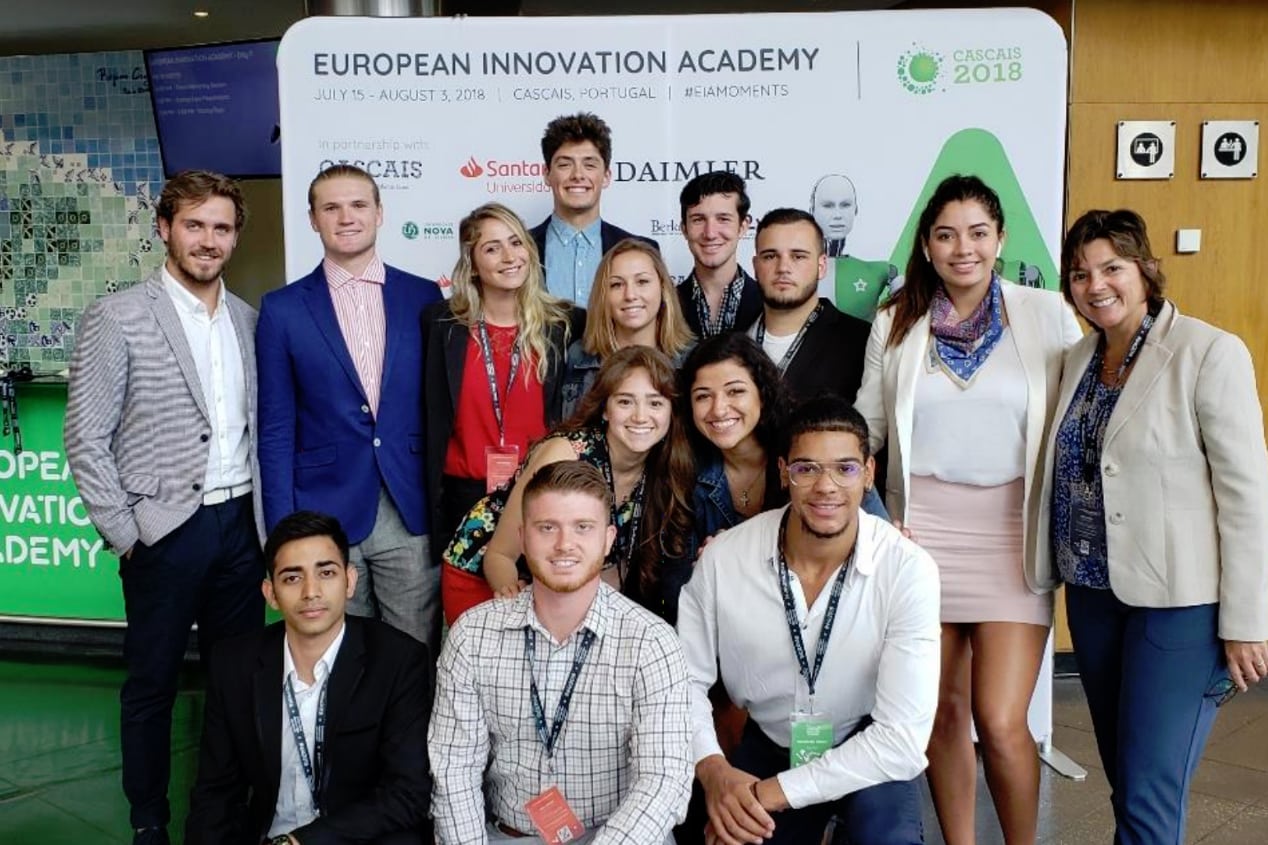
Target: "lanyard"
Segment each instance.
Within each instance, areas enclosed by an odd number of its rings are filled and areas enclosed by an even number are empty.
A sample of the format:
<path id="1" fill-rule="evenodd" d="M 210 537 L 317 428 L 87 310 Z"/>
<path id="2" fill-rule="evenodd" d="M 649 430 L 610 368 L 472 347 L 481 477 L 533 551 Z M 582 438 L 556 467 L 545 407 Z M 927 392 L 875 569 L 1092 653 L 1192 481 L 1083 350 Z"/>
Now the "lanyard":
<path id="1" fill-rule="evenodd" d="M 717 320 L 711 319 L 708 303 L 702 287 L 693 272 L 691 279 L 693 286 L 693 297 L 702 336 L 706 338 L 719 334 L 730 329 L 735 322 L 743 286 L 743 272 L 738 267 L 736 276 L 724 289 L 723 296 L 719 306 Z"/>
<path id="2" fill-rule="evenodd" d="M 628 501 L 632 502 L 633 512 L 623 538 L 614 544 L 608 559 L 614 559 L 618 574 L 618 580 L 623 590 L 624 580 L 638 542 L 638 534 L 643 512 L 646 473 L 645 468 Z M 606 482 L 613 494 L 611 517 L 612 524 L 618 527 L 618 534 L 622 534 L 618 521 L 619 506 L 616 500 L 615 483 L 610 457 L 605 455 L 602 467 Z"/>
<path id="3" fill-rule="evenodd" d="M 1100 343 L 1088 369 L 1087 387 L 1083 399 L 1083 407 L 1079 422 L 1084 483 L 1091 484 L 1098 470 L 1103 445 L 1102 440 L 1109 418 L 1112 414 L 1127 371 L 1140 352 L 1147 335 L 1154 322 L 1154 315 L 1147 313 L 1136 333 L 1123 360 L 1116 371 L 1115 382 L 1110 388 L 1112 395 L 1109 401 L 1097 402 L 1096 397 L 1099 387 L 1100 372 L 1104 354 L 1104 339 Z"/>
<path id="4" fill-rule="evenodd" d="M 822 298 L 799 330 L 792 343 L 778 363 L 778 368 L 782 376 L 791 363 L 803 342 L 808 330 L 818 318 L 824 307 Z M 764 313 L 759 317 L 756 327 L 756 341 L 760 347 L 764 344 L 765 332 L 765 317 Z"/>
<path id="5" fill-rule="evenodd" d="M 284 683 L 284 696 L 289 718 L 290 727 L 300 760 L 301 766 L 310 790 L 317 813 L 321 815 L 319 788 L 324 756 L 324 733 L 325 729 L 328 680 L 323 682 L 318 701 L 315 725 L 315 735 L 313 753 L 310 758 L 303 725 L 290 677 Z"/>
<path id="6" fill-rule="evenodd" d="M 591 647 L 596 637 L 595 633 L 589 629 L 584 631 L 576 652 L 573 663 L 557 705 L 553 722 L 548 735 L 544 712 L 534 672 L 536 631 L 530 627 L 524 627 L 525 657 L 529 667 L 531 704 L 537 732 L 548 759 L 553 759 L 554 748 L 567 717 L 572 696 L 582 668 Z"/>
<path id="7" fill-rule="evenodd" d="M 492 346 L 484 319 L 476 322 L 476 334 L 484 362 L 495 418 L 499 431 L 499 446 L 505 446 L 505 426 L 502 405 L 496 382 L 496 376 Z M 520 362 L 520 346 L 517 338 L 511 352 L 506 394 L 508 403 Z"/>
<path id="8" fill-rule="evenodd" d="M 791 578 L 788 565 L 783 551 L 783 530 L 786 526 L 787 515 L 784 516 L 785 522 L 781 529 L 778 573 L 788 626 L 801 675 L 807 682 L 812 712 L 817 679 L 820 672 L 837 611 L 846 575 L 854 558 L 854 550 L 840 569 L 834 583 L 818 640 L 813 668 L 809 664 L 791 588 Z"/>

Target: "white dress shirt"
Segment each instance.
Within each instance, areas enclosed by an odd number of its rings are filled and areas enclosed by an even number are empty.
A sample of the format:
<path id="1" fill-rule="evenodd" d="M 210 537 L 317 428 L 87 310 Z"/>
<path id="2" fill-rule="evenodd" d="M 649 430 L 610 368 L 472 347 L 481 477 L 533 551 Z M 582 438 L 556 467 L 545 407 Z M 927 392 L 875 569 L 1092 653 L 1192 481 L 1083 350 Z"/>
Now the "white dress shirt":
<path id="1" fill-rule="evenodd" d="M 936 707 L 940 664 L 939 579 L 933 558 L 884 521 L 860 511 L 855 560 L 847 576 L 816 688 L 815 709 L 833 722 L 835 746 L 821 758 L 778 775 L 782 790 L 794 809 L 822 803 L 879 783 L 912 779 L 922 771 Z M 692 681 L 693 749 L 695 761 L 720 752 L 708 692 L 719 675 L 729 695 L 776 745 L 790 746 L 790 715 L 806 693 L 787 623 L 778 577 L 778 535 L 785 508 L 764 513 L 718 535 L 705 549 L 680 599 L 678 628 Z M 809 658 L 812 662 L 832 590 L 824 588 L 809 609 L 794 572 L 792 592 Z M 849 740 L 841 742 L 869 714 L 874 722 Z"/>
<path id="2" fill-rule="evenodd" d="M 488 601 L 463 614 L 448 634 L 439 659 L 435 700 L 427 743 L 434 777 L 432 807 L 440 845 L 480 845 L 489 841 L 485 807 L 491 807 L 493 819 L 526 834 L 534 831 L 524 804 L 554 783 L 596 843 L 662 843 L 684 817 L 692 783 L 690 691 L 680 645 L 669 625 L 603 583 L 579 629 L 558 644 L 534 614 L 531 585 L 515 599 Z M 597 634 L 576 683 L 569 711 L 553 751 L 553 776 L 532 714 L 529 667 L 524 655 L 524 628 L 536 631 L 535 671 L 546 721 L 550 726 L 585 629 Z"/>
<path id="3" fill-rule="evenodd" d="M 212 427 L 203 491 L 207 492 L 251 482 L 246 383 L 241 350 L 225 299 L 223 280 L 219 284 L 216 311 L 209 313 L 203 303 L 176 280 L 164 266 L 162 270 L 163 284 L 174 304 L 190 349 Z"/>
<path id="4" fill-rule="evenodd" d="M 273 821 L 267 836 L 273 837 L 288 833 L 313 821 L 317 816 L 314 798 L 303 769 L 295 739 L 290 727 L 289 713 L 283 693 L 281 724 L 281 763 L 279 788 Z M 340 632 L 313 668 L 314 683 L 310 685 L 304 683 L 297 675 L 288 636 L 284 644 L 283 657 L 284 661 L 282 683 L 291 682 L 299 710 L 310 761 L 314 761 L 314 750 L 317 711 L 321 693 L 327 681 L 346 631 L 346 623 L 341 623 Z"/>

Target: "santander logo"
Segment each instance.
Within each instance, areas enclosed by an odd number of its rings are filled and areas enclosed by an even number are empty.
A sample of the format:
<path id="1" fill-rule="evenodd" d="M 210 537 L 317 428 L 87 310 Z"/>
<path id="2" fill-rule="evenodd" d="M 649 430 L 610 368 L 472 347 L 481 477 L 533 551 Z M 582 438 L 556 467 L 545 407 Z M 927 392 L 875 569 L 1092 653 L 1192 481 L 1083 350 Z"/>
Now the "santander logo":
<path id="1" fill-rule="evenodd" d="M 472 156 L 465 165 L 460 167 L 460 173 L 467 178 L 476 178 L 480 176 L 484 173 L 484 168 L 478 163 L 476 159 Z"/>
<path id="2" fill-rule="evenodd" d="M 452 286 L 452 281 L 447 275 L 441 275 L 436 281 L 437 285 L 442 289 L 442 291 L 450 289 Z"/>

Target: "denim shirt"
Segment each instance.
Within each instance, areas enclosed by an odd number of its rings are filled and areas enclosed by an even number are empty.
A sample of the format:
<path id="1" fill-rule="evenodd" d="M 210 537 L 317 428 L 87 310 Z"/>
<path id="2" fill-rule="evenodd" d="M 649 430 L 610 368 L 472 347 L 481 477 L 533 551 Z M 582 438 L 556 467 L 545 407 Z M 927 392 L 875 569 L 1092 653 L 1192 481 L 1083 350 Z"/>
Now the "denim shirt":
<path id="1" fill-rule="evenodd" d="M 601 365 L 599 358 L 584 351 L 581 340 L 576 340 L 568 347 L 561 387 L 562 407 L 562 420 L 571 417 L 582 397 L 594 383 Z"/>
<path id="2" fill-rule="evenodd" d="M 697 481 L 693 491 L 693 507 L 695 522 L 694 539 L 696 544 L 693 554 L 710 537 L 721 531 L 736 526 L 747 519 L 735 509 L 721 456 L 716 454 L 711 458 L 702 462 L 698 470 Z M 889 514 L 874 486 L 865 493 L 860 507 L 866 512 L 889 522 Z M 781 489 L 773 495 L 771 481 L 768 477 L 767 495 L 764 504 L 764 511 L 779 507 L 787 502 L 787 493 Z"/>

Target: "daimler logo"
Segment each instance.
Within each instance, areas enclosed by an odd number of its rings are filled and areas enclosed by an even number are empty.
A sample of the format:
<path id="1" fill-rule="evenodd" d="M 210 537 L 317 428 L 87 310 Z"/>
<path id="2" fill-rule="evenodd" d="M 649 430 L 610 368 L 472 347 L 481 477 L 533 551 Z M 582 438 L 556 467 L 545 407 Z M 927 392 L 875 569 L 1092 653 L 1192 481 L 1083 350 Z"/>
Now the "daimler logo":
<path id="1" fill-rule="evenodd" d="M 713 160 L 683 161 L 613 161 L 612 168 L 613 180 L 617 182 L 662 182 L 673 183 L 686 182 L 704 173 L 715 171 L 728 171 L 738 175 L 747 181 L 765 181 L 765 177 L 761 171 L 762 164 L 759 160 L 735 159 Z"/>
<path id="2" fill-rule="evenodd" d="M 468 162 L 459 168 L 460 173 L 467 178 L 477 178 L 484 174 L 484 169 L 473 156 L 469 158 Z"/>

